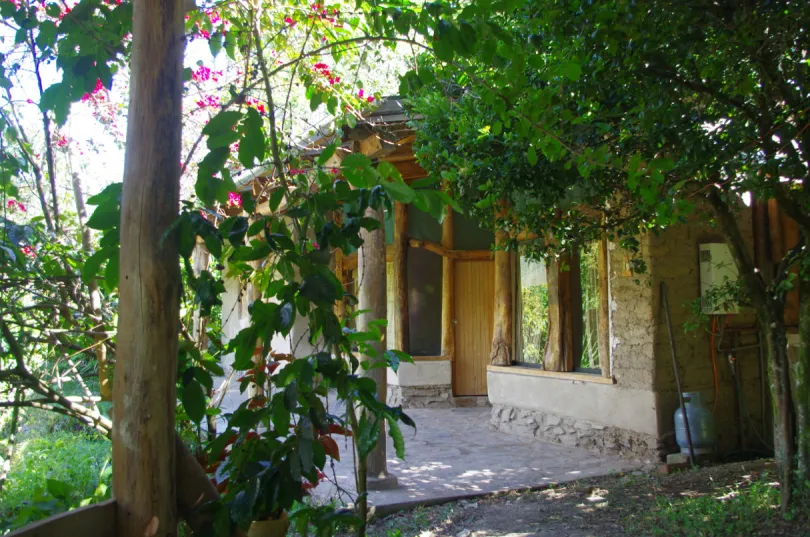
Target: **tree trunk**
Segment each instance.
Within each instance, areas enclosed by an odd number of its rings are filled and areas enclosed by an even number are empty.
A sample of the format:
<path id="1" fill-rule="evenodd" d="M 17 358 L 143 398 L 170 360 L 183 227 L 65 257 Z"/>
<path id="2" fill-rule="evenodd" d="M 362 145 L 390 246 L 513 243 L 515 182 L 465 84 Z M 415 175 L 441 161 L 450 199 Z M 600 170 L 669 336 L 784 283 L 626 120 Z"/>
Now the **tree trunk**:
<path id="1" fill-rule="evenodd" d="M 797 462 L 799 475 L 805 479 L 810 479 L 810 410 L 808 406 L 810 402 L 810 281 L 800 278 L 799 289 L 799 347 L 791 364 L 794 411 L 796 418 L 796 442 Z"/>
<path id="2" fill-rule="evenodd" d="M 95 343 L 94 349 L 98 365 L 98 377 L 102 401 L 112 401 L 112 386 L 110 382 L 105 341 L 106 336 L 99 334 L 93 336 Z M 72 177 L 72 182 L 75 201 L 81 233 L 83 251 L 88 255 L 92 254 L 91 230 L 85 224 L 87 217 L 87 213 L 84 201 L 80 176 L 75 172 Z M 102 315 L 101 306 L 101 296 L 97 279 L 93 277 L 88 284 L 90 299 L 90 311 L 92 315 L 100 319 Z M 102 332 L 106 331 L 106 325 L 100 324 L 98 331 Z"/>
<path id="3" fill-rule="evenodd" d="M 511 252 L 504 249 L 508 238 L 507 233 L 501 230 L 497 230 L 495 236 L 496 250 L 494 254 L 495 286 L 495 295 L 493 337 L 490 355 L 490 363 L 493 365 L 508 366 L 512 365 L 513 324 L 512 292 L 512 273 Z M 501 199 L 498 214 L 503 216 L 508 210 L 507 203 Z"/>
<path id="4" fill-rule="evenodd" d="M 118 537 L 173 536 L 177 533 L 175 414 L 175 390 L 179 319 L 180 279 L 176 233 L 162 237 L 178 216 L 182 115 L 184 28 L 184 10 L 182 0 L 140 0 L 134 3 L 130 100 L 121 212 L 120 297 L 117 364 L 115 377 L 113 442 L 113 491 L 117 504 L 117 533 Z"/>
<path id="5" fill-rule="evenodd" d="M 3 488 L 11 469 L 11 461 L 14 454 L 16 443 L 16 438 L 19 420 L 19 404 L 21 403 L 23 391 L 21 388 L 16 388 L 14 397 L 15 406 L 12 407 L 7 440 L 6 452 L 4 455 L 4 459 L 0 468 L 0 493 L 2 493 Z"/>
<path id="6" fill-rule="evenodd" d="M 548 333 L 543 359 L 543 369 L 550 371 L 572 371 L 574 367 L 575 355 L 574 332 L 574 323 L 572 307 L 572 271 L 567 267 L 571 262 L 570 256 L 566 256 L 547 262 L 548 309 Z"/>
<path id="7" fill-rule="evenodd" d="M 792 412 L 791 391 L 787 350 L 787 335 L 783 320 L 784 314 L 783 301 L 772 296 L 755 265 L 740 231 L 735 216 L 717 188 L 711 188 L 706 197 L 714 211 L 718 225 L 723 234 L 757 315 L 757 319 L 765 334 L 766 349 L 769 367 L 771 391 L 774 405 L 774 443 L 776 460 L 780 467 L 781 495 L 781 512 L 786 515 L 791 500 L 794 462 L 794 437 L 792 423 Z"/>
<path id="8" fill-rule="evenodd" d="M 358 316 L 358 331 L 369 331 L 371 321 L 387 318 L 386 273 L 386 257 L 384 227 L 378 229 L 373 231 L 361 230 L 360 234 L 363 244 L 358 253 L 358 309 L 365 312 Z M 373 488 L 379 485 L 384 486 L 394 478 L 387 471 L 385 424 L 381 422 L 377 444 L 368 457 L 368 487 Z M 360 373 L 376 381 L 378 401 L 386 404 L 387 392 L 387 368 L 377 367 Z M 367 209 L 366 217 L 383 221 L 382 210 Z M 383 359 L 383 355 L 386 349 L 385 342 L 381 341 L 375 344 L 379 359 Z"/>
<path id="9" fill-rule="evenodd" d="M 441 354 L 451 361 L 455 360 L 455 286 L 454 281 L 455 260 L 448 256 L 442 256 L 442 291 L 441 342 Z M 442 223 L 442 231 L 441 246 L 449 250 L 454 249 L 454 209 L 448 205 L 445 217 Z"/>

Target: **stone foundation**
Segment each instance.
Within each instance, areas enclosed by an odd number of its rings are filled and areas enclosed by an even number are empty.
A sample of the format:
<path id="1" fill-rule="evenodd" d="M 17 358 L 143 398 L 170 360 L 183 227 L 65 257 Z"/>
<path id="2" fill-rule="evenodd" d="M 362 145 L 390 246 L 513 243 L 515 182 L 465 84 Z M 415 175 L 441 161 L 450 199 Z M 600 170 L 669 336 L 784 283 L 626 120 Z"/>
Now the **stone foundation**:
<path id="1" fill-rule="evenodd" d="M 496 405 L 491 410 L 491 425 L 498 431 L 525 437 L 530 437 L 561 444 L 568 447 L 577 447 L 603 454 L 619 455 L 626 458 L 637 459 L 653 462 L 660 460 L 659 441 L 653 436 L 614 427 L 610 427 L 592 422 L 506 406 Z"/>
<path id="2" fill-rule="evenodd" d="M 388 384 L 388 405 L 393 406 L 402 406 L 405 408 L 450 408 L 455 406 L 450 385 L 428 386 L 403 386 Z"/>

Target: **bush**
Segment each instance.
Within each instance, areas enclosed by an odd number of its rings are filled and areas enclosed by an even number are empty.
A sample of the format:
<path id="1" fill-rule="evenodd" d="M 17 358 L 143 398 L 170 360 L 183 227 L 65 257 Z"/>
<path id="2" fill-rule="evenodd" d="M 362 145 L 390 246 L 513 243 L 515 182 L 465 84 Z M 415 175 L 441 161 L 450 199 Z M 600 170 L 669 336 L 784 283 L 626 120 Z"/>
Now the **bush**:
<path id="1" fill-rule="evenodd" d="M 0 532 L 8 531 L 61 512 L 106 498 L 111 475 L 110 457 L 112 448 L 109 440 L 96 433 L 71 433 L 60 431 L 27 440 L 20 445 L 14 459 L 9 477 L 0 496 Z"/>

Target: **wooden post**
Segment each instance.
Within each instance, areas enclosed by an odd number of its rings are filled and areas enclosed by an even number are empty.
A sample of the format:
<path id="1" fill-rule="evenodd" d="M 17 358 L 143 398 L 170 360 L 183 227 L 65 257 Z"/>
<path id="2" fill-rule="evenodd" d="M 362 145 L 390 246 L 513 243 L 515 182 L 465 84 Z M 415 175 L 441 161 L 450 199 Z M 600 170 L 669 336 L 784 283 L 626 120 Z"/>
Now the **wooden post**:
<path id="1" fill-rule="evenodd" d="M 358 316 L 358 330 L 367 331 L 371 321 L 387 318 L 386 274 L 386 255 L 384 226 L 378 229 L 373 231 L 361 230 L 360 234 L 363 244 L 358 251 L 358 308 L 366 311 Z M 397 487 L 397 478 L 387 472 L 385 425 L 381 423 L 377 444 L 368 457 L 368 488 L 373 490 L 388 489 Z M 361 373 L 375 381 L 377 386 L 377 399 L 384 404 L 387 398 L 387 368 L 367 369 Z M 365 215 L 383 222 L 382 209 L 375 211 L 369 208 Z M 384 340 L 375 346 L 380 355 L 385 352 L 386 343 Z"/>
<path id="2" fill-rule="evenodd" d="M 547 341 L 543 361 L 543 369 L 551 371 L 572 371 L 574 364 L 573 322 L 571 306 L 571 271 L 567 268 L 571 261 L 570 256 L 565 255 L 547 263 L 548 307 L 548 314 L 549 320 Z"/>
<path id="3" fill-rule="evenodd" d="M 454 308 L 455 298 L 454 272 L 455 266 L 455 260 L 448 256 L 442 256 L 442 289 L 441 306 L 442 310 L 441 331 L 441 355 L 448 357 L 451 361 L 455 360 L 455 312 Z M 442 223 L 442 232 L 441 247 L 451 251 L 454 247 L 454 212 L 452 207 L 447 206 L 445 218 Z"/>
<path id="4" fill-rule="evenodd" d="M 493 337 L 490 359 L 492 365 L 510 366 L 512 361 L 513 321 L 512 294 L 512 273 L 511 252 L 503 249 L 497 249 L 494 254 L 495 272 L 495 299 Z M 496 247 L 500 248 L 505 245 L 509 235 L 504 231 L 498 230 L 495 235 Z M 505 200 L 500 200 L 499 216 L 503 216 L 508 209 Z"/>
<path id="5" fill-rule="evenodd" d="M 609 299 L 608 241 L 607 234 L 603 232 L 598 248 L 599 307 L 598 328 L 599 360 L 602 376 L 608 378 L 612 377 L 610 346 Z"/>
<path id="6" fill-rule="evenodd" d="M 391 348 L 405 352 L 409 352 L 409 323 L 407 267 L 408 243 L 408 205 L 395 201 L 394 210 L 394 237 L 392 266 L 393 270 L 395 296 L 394 303 L 394 311 L 389 313 L 393 326 L 393 341 L 389 343 Z"/>
<path id="7" fill-rule="evenodd" d="M 177 532 L 175 425 L 175 390 L 179 319 L 180 278 L 176 232 L 162 237 L 178 216 L 182 113 L 184 33 L 184 2 L 180 0 L 140 0 L 134 3 L 129 115 L 121 208 L 120 241 L 120 297 L 112 438 L 113 494 L 116 501 L 116 535 L 120 537 L 174 536 Z"/>

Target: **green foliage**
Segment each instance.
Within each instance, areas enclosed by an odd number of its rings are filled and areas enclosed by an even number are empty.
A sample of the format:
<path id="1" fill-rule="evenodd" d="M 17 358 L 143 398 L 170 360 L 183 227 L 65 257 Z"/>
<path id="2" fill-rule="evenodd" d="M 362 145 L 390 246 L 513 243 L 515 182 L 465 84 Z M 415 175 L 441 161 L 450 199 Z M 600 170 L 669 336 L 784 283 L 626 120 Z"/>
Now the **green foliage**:
<path id="1" fill-rule="evenodd" d="M 110 441 L 94 433 L 57 432 L 31 438 L 20 445 L 11 471 L 0 498 L 0 531 L 14 529 L 36 520 L 73 508 L 108 498 L 111 473 L 110 460 Z"/>

